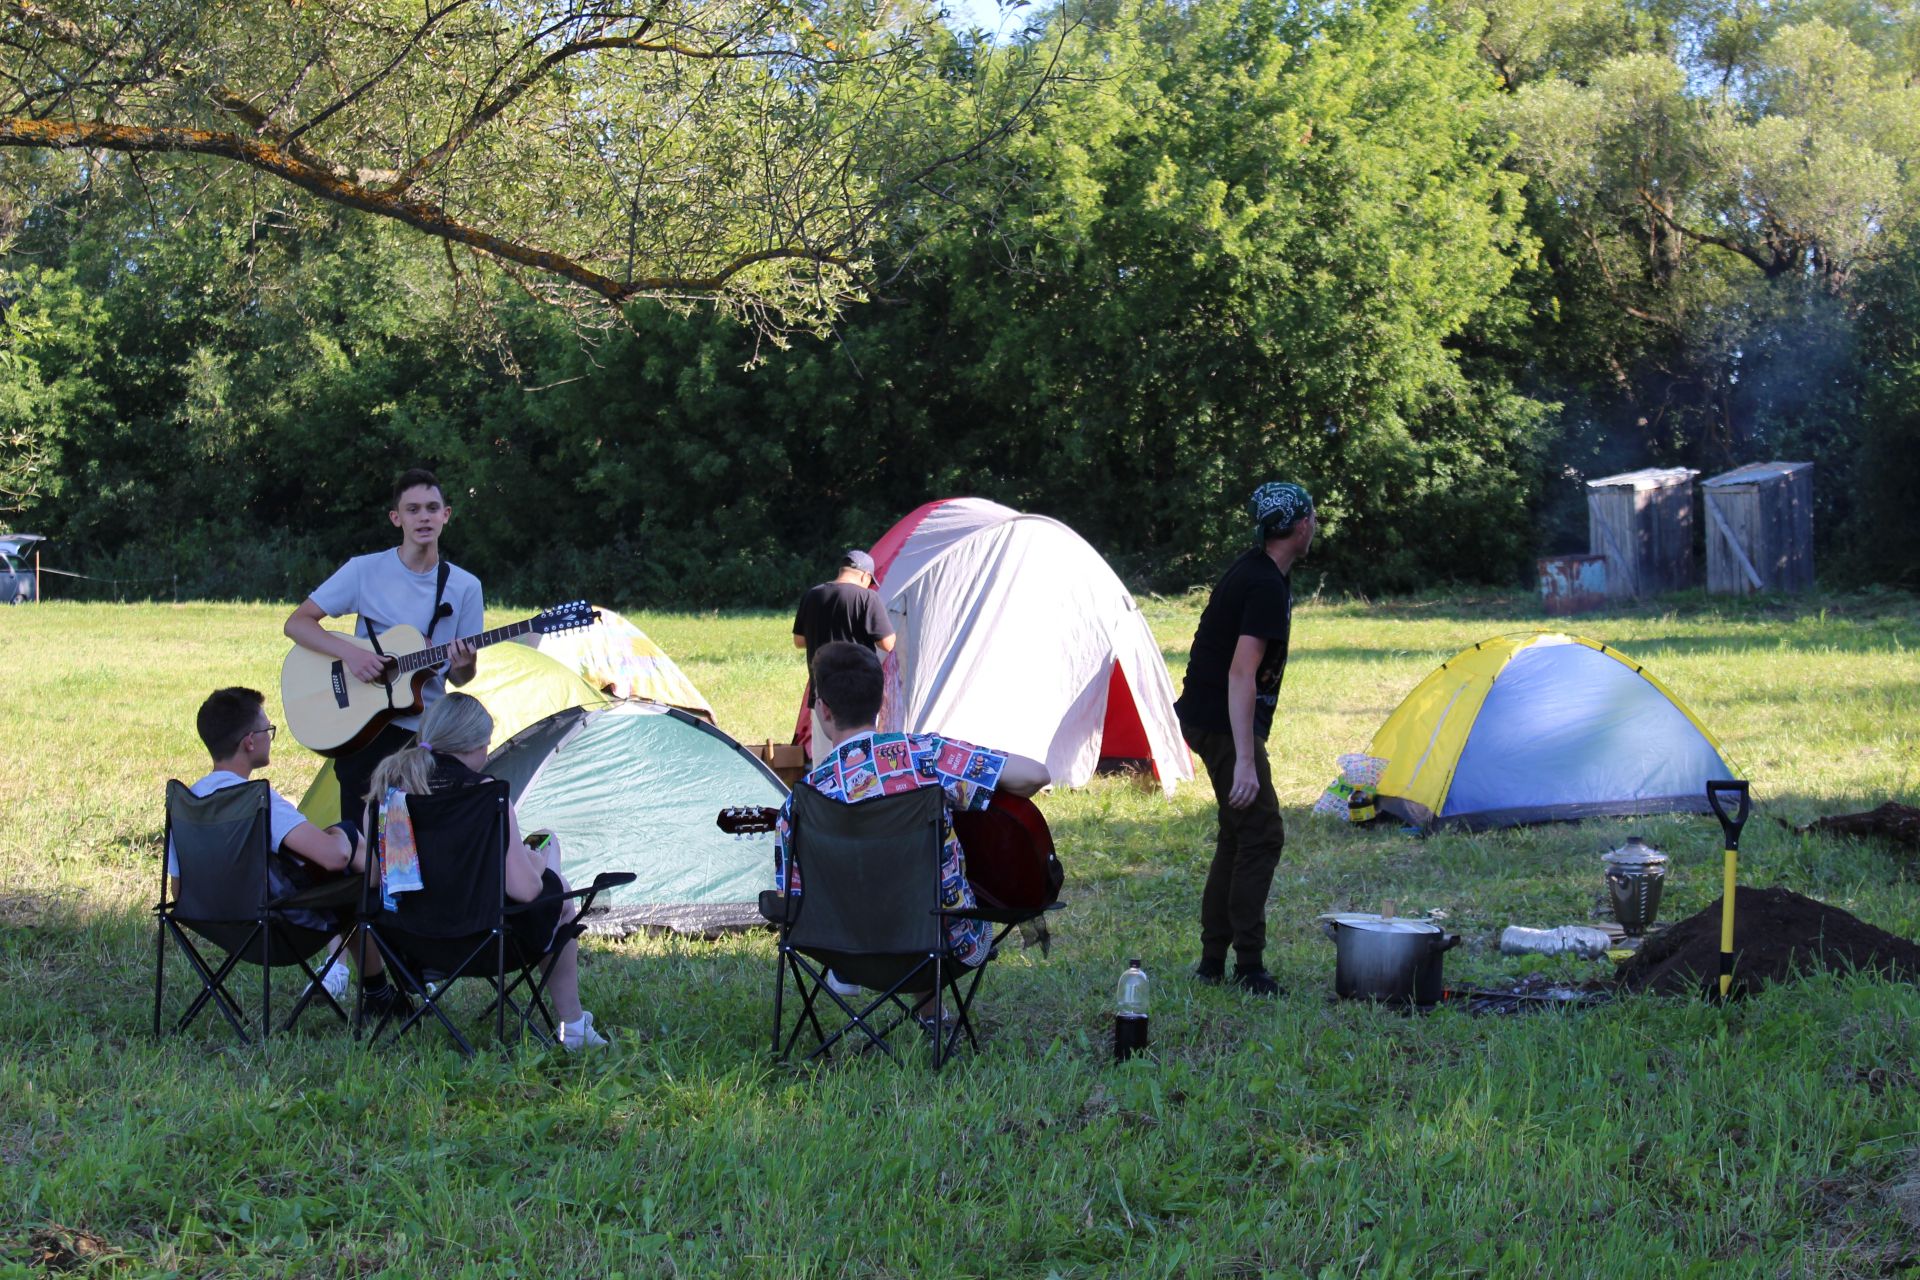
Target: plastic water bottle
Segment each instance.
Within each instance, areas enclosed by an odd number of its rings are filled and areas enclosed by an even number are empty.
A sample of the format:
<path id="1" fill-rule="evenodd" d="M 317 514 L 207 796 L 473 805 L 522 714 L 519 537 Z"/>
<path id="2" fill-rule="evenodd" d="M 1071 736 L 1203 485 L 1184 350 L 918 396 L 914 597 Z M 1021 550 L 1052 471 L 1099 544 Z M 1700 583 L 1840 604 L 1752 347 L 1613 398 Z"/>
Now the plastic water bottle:
<path id="1" fill-rule="evenodd" d="M 1125 1061 L 1149 1045 L 1149 979 L 1137 958 L 1131 960 L 1118 981 L 1114 1030 L 1115 1061 Z"/>
<path id="2" fill-rule="evenodd" d="M 1531 954 L 1553 955 L 1570 954 L 1589 959 L 1597 959 L 1605 955 L 1612 942 L 1609 934 L 1604 930 L 1592 927 L 1568 925 L 1549 929 L 1536 929 L 1509 925 L 1500 935 L 1499 950 L 1506 955 Z"/>

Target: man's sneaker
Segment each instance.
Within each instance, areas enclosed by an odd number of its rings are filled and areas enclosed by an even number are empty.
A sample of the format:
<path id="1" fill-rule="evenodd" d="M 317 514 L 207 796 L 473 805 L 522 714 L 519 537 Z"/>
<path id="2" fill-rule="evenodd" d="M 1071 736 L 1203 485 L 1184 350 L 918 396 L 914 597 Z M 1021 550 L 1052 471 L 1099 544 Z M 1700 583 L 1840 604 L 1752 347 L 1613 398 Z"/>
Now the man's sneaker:
<path id="1" fill-rule="evenodd" d="M 1282 989 L 1273 976 L 1261 966 L 1251 969 L 1237 967 L 1230 980 L 1230 984 L 1237 989 L 1249 994 L 1265 997 L 1271 997 L 1282 993 Z"/>
<path id="2" fill-rule="evenodd" d="M 826 986 L 829 990 L 843 997 L 850 997 L 860 994 L 862 988 L 859 984 L 844 982 L 830 968 L 824 971 L 823 979 Z"/>
<path id="3" fill-rule="evenodd" d="M 561 1047 L 570 1053 L 586 1048 L 606 1047 L 611 1042 L 594 1029 L 594 1015 L 589 1011 L 584 1011 L 576 1022 L 561 1022 L 559 1027 Z"/>
<path id="4" fill-rule="evenodd" d="M 1224 960 L 1211 960 L 1203 958 L 1195 968 L 1192 975 L 1196 981 L 1209 985 L 1218 985 L 1223 982 L 1225 975 Z"/>

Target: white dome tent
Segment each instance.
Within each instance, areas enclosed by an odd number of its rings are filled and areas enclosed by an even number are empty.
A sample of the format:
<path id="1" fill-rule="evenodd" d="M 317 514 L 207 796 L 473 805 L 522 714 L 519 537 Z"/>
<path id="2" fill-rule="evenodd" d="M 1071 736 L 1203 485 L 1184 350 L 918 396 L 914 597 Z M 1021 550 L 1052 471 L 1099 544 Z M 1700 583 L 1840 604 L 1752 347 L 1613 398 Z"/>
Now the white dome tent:
<path id="1" fill-rule="evenodd" d="M 887 660 L 888 694 L 882 729 L 937 732 L 1044 761 L 1058 784 L 1078 787 L 1092 778 L 1102 759 L 1147 760 L 1166 794 L 1195 774 L 1173 710 L 1174 690 L 1157 643 L 1130 593 L 1099 554 L 1064 523 L 971 497 L 928 503 L 897 523 L 873 548 L 878 588 L 897 632 L 896 648 Z"/>

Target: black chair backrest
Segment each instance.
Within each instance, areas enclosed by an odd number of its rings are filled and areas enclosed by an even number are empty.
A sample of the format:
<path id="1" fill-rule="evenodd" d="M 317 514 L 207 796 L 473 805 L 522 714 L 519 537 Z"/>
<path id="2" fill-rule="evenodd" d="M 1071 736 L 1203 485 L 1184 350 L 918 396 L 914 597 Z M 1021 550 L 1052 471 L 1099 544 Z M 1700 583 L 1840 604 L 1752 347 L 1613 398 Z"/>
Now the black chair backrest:
<path id="1" fill-rule="evenodd" d="M 173 909 L 178 916 L 194 920 L 232 922 L 258 919 L 269 896 L 268 868 L 270 856 L 269 784 L 262 779 L 224 788 L 202 798 L 176 779 L 167 783 L 167 829 L 179 870 L 180 890 Z"/>
<path id="2" fill-rule="evenodd" d="M 789 940 L 797 947 L 858 955 L 922 955 L 944 948 L 944 933 L 935 911 L 940 904 L 940 862 L 945 794 L 935 786 L 850 804 L 839 803 L 803 784 L 793 791 L 791 853 L 800 870 L 802 892 Z"/>
<path id="3" fill-rule="evenodd" d="M 403 930 L 427 938 L 459 938 L 490 930 L 499 922 L 504 904 L 504 858 L 508 831 L 509 785 L 503 780 L 489 779 L 481 784 L 408 797 L 408 807 L 419 857 L 422 889 L 396 895 L 395 916 Z"/>

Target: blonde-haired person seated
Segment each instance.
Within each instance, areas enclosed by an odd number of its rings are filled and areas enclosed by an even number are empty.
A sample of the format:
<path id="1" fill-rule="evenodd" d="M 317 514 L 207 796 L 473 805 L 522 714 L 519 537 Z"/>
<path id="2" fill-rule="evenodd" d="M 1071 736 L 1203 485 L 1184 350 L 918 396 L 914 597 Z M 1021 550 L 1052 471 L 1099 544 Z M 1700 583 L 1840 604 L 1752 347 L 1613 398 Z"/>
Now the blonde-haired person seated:
<path id="1" fill-rule="evenodd" d="M 411 795 L 447 792 L 481 783 L 494 723 L 483 704 L 467 694 L 448 693 L 427 710 L 421 724 L 419 743 L 387 757 L 376 767 L 369 785 L 367 830 L 373 830 L 371 810 L 394 788 Z M 504 886 L 507 897 L 518 903 L 566 893 L 571 888 L 560 874 L 557 840 L 550 840 L 537 850 L 526 843 L 513 807 L 509 806 Z M 571 939 L 545 962 L 549 971 L 547 989 L 560 1020 L 561 1046 L 568 1051 L 609 1043 L 594 1027 L 593 1015 L 580 1007 L 577 946 Z M 547 952 L 558 926 L 573 917 L 574 904 L 556 900 L 537 910 L 509 914 L 506 925 L 516 940 L 530 955 Z"/>

